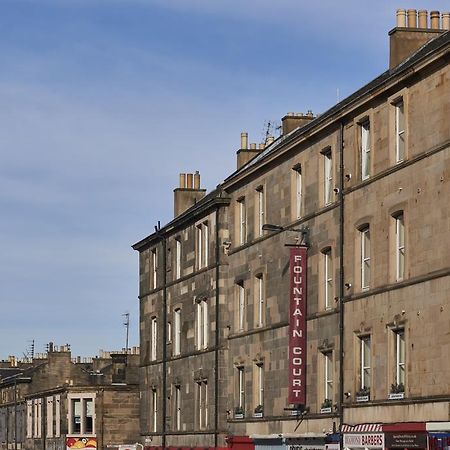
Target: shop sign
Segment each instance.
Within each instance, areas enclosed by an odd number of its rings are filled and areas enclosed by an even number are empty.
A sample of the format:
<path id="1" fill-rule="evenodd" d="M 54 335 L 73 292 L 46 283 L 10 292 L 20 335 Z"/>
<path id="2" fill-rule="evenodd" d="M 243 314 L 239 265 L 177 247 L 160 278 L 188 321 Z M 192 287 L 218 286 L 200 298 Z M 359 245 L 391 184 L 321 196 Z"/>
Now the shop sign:
<path id="1" fill-rule="evenodd" d="M 324 450 L 324 445 L 318 445 L 320 444 L 314 445 L 310 445 L 296 444 L 294 445 L 287 445 L 287 450 Z"/>
<path id="2" fill-rule="evenodd" d="M 325 450 L 340 450 L 340 444 L 338 443 L 327 443 L 329 444 L 325 444 Z"/>
<path id="3" fill-rule="evenodd" d="M 413 449 L 423 449 L 427 448 L 427 437 L 426 433 L 386 433 L 385 438 L 387 448 L 399 448 L 406 449 L 404 448 Z"/>
<path id="4" fill-rule="evenodd" d="M 379 448 L 384 448 L 384 433 L 369 433 L 367 434 L 343 434 L 343 446 L 349 448 L 366 448 L 370 449 Z"/>
<path id="5" fill-rule="evenodd" d="M 306 273 L 307 269 L 306 258 L 307 247 L 292 247 L 290 251 L 290 297 L 289 320 L 289 376 L 288 403 L 306 405 Z"/>

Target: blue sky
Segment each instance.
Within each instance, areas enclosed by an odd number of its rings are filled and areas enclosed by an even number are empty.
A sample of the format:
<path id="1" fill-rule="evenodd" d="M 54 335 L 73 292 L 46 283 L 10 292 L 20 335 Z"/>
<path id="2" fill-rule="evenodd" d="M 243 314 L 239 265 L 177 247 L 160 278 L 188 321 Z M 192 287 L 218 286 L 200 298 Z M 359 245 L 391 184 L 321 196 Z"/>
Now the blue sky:
<path id="1" fill-rule="evenodd" d="M 445 10 L 447 1 L 380 1 L 226 0 L 0 0 L 0 122 L 1 161 L 0 168 L 0 360 L 10 354 L 21 356 L 34 338 L 37 352 L 43 352 L 47 342 L 70 343 L 74 354 L 92 355 L 101 349 L 119 349 L 126 343 L 121 314 L 131 313 L 130 345 L 138 345 L 138 258 L 130 245 L 149 234 L 158 220 L 164 223 L 173 217 L 173 192 L 180 172 L 201 171 L 203 187 L 212 188 L 234 170 L 240 131 L 249 131 L 250 142 L 261 142 L 267 120 L 279 120 L 288 111 L 321 113 L 336 102 L 338 90 L 341 99 L 388 68 L 388 31 L 395 26 L 395 7 Z"/>

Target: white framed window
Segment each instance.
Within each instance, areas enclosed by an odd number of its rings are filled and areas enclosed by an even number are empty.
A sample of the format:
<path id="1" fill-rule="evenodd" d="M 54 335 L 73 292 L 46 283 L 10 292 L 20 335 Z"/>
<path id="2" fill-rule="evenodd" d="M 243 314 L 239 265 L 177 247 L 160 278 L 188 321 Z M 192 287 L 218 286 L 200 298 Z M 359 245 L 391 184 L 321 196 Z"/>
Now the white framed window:
<path id="1" fill-rule="evenodd" d="M 245 375 L 244 368 L 243 366 L 239 366 L 238 368 L 237 366 L 237 377 L 238 399 L 238 407 L 243 409 L 244 411 L 245 407 Z"/>
<path id="2" fill-rule="evenodd" d="M 181 351 L 181 310 L 182 309 L 178 308 L 174 310 L 174 320 L 173 341 L 173 355 L 175 356 L 180 355 Z"/>
<path id="3" fill-rule="evenodd" d="M 302 212 L 303 192 L 302 169 L 301 165 L 298 165 L 293 168 L 294 182 L 294 198 L 295 206 L 294 204 L 295 212 L 294 218 L 298 219 L 302 216 L 303 210 Z"/>
<path id="4" fill-rule="evenodd" d="M 257 375 L 256 373 L 257 389 L 257 404 L 254 406 L 264 406 L 264 364 L 262 363 L 257 363 L 256 365 L 256 369 Z"/>
<path id="5" fill-rule="evenodd" d="M 405 128 L 404 102 L 402 98 L 394 103 L 395 113 L 395 138 L 396 158 L 396 162 L 399 163 L 405 159 L 405 139 L 406 135 Z"/>
<path id="6" fill-rule="evenodd" d="M 196 383 L 197 389 L 197 409 L 198 425 L 199 429 L 206 429 L 208 426 L 208 385 L 207 380 L 203 380 Z"/>
<path id="7" fill-rule="evenodd" d="M 358 339 L 360 339 L 360 389 L 364 389 L 366 390 L 371 388 L 371 336 L 363 336 Z"/>
<path id="8" fill-rule="evenodd" d="M 167 323 L 167 343 L 171 343 L 172 341 L 172 324 L 169 320 Z"/>
<path id="9" fill-rule="evenodd" d="M 209 327 L 208 304 L 207 299 L 201 299 L 196 302 L 196 346 L 199 350 L 208 348 L 208 339 Z"/>
<path id="10" fill-rule="evenodd" d="M 246 205 L 245 198 L 241 198 L 237 203 L 238 203 L 238 207 L 239 229 L 239 244 L 242 245 L 246 243 L 247 239 L 247 220 Z"/>
<path id="11" fill-rule="evenodd" d="M 177 431 L 181 430 L 181 386 L 179 385 L 175 385 L 174 388 L 174 410 L 175 414 L 174 421 L 174 427 Z"/>
<path id="12" fill-rule="evenodd" d="M 208 222 L 206 221 L 196 226 L 197 242 L 197 265 L 198 269 L 206 268 L 208 264 L 208 260 L 209 254 L 208 256 L 209 240 L 209 231 Z"/>
<path id="13" fill-rule="evenodd" d="M 175 279 L 179 279 L 181 276 L 182 253 L 182 251 L 181 240 L 177 238 L 175 241 L 175 271 L 174 276 L 175 274 Z"/>
<path id="14" fill-rule="evenodd" d="M 246 301 L 244 282 L 242 281 L 236 284 L 237 290 L 237 315 L 238 315 L 237 319 L 238 331 L 243 331 L 245 328 L 246 303 Z"/>
<path id="15" fill-rule="evenodd" d="M 33 436 L 33 401 L 31 400 L 27 400 L 26 407 L 27 412 L 26 431 L 26 437 L 28 438 L 32 438 Z"/>
<path id="16" fill-rule="evenodd" d="M 157 358 L 157 318 L 152 316 L 151 321 L 151 347 L 150 360 L 154 362 Z"/>
<path id="17" fill-rule="evenodd" d="M 265 222 L 265 207 L 266 209 L 265 200 L 265 193 L 264 188 L 265 187 L 261 186 L 256 189 L 257 203 L 257 229 L 256 236 L 260 237 L 263 236 L 263 230 L 262 228 Z"/>
<path id="18" fill-rule="evenodd" d="M 54 400 L 53 396 L 48 396 L 46 399 L 46 435 L 47 437 L 52 438 L 54 434 L 54 428 L 53 424 L 54 416 Z"/>
<path id="19" fill-rule="evenodd" d="M 151 253 L 152 257 L 152 288 L 155 289 L 157 288 L 157 280 L 158 266 L 157 249 L 155 248 L 156 249 L 152 249 Z"/>
<path id="20" fill-rule="evenodd" d="M 327 149 L 323 154 L 324 162 L 324 202 L 326 206 L 332 202 L 333 188 L 333 172 L 332 153 L 331 149 Z"/>
<path id="21" fill-rule="evenodd" d="M 255 277 L 255 298 L 256 320 L 256 327 L 260 327 L 264 326 L 265 320 L 265 310 L 264 287 L 264 279 L 262 274 L 260 274 Z"/>
<path id="22" fill-rule="evenodd" d="M 394 329 L 395 345 L 395 382 L 397 385 L 401 385 L 405 386 L 405 369 L 406 355 L 405 334 L 404 329 Z"/>
<path id="23" fill-rule="evenodd" d="M 370 234 L 370 230 L 369 226 L 365 226 L 360 230 L 361 252 L 361 260 L 360 264 L 361 270 L 361 286 L 362 290 L 369 289 L 370 285 L 371 273 L 371 263 Z"/>
<path id="24" fill-rule="evenodd" d="M 152 412 L 152 417 L 151 419 L 152 423 L 152 431 L 155 432 L 157 431 L 158 415 L 158 400 L 157 389 L 153 388 L 155 389 L 152 389 L 152 406 L 151 404 Z"/>
<path id="25" fill-rule="evenodd" d="M 371 174 L 371 140 L 370 123 L 368 119 L 360 124 L 360 128 L 361 134 L 360 138 L 361 140 L 361 176 L 362 180 L 368 179 Z"/>
<path id="26" fill-rule="evenodd" d="M 77 393 L 75 394 L 68 394 L 68 400 L 69 406 L 68 410 L 69 414 L 69 420 L 68 435 L 81 435 L 86 436 L 91 435 L 95 435 L 95 393 L 87 393 L 85 394 Z"/>
<path id="27" fill-rule="evenodd" d="M 333 276 L 332 253 L 331 248 L 323 250 L 323 277 L 324 303 L 325 309 L 331 309 L 333 305 Z"/>
<path id="28" fill-rule="evenodd" d="M 324 395 L 325 399 L 333 400 L 334 396 L 334 386 L 333 377 L 334 373 L 333 362 L 333 352 L 329 351 L 322 354 L 323 355 L 324 371 Z"/>
<path id="29" fill-rule="evenodd" d="M 398 281 L 403 280 L 405 273 L 405 234 L 404 215 L 402 211 L 394 216 L 395 222 L 395 248 L 396 270 L 396 280 Z"/>
<path id="30" fill-rule="evenodd" d="M 58 395 L 55 395 L 55 430 L 54 437 L 60 437 L 61 435 L 61 397 L 58 393 Z"/>
<path id="31" fill-rule="evenodd" d="M 34 424 L 33 433 L 33 437 L 37 438 L 41 438 L 42 434 L 42 399 L 40 398 L 38 399 L 34 399 L 33 402 L 33 426 Z"/>

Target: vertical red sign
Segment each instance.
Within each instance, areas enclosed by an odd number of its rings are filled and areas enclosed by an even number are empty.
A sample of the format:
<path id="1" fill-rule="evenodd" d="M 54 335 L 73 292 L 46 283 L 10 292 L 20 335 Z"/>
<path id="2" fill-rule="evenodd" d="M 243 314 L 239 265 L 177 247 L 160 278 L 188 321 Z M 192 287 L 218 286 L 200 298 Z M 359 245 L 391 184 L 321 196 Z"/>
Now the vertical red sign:
<path id="1" fill-rule="evenodd" d="M 290 251 L 290 297 L 289 320 L 289 372 L 288 403 L 298 405 L 306 405 L 306 297 L 307 247 L 292 247 Z"/>

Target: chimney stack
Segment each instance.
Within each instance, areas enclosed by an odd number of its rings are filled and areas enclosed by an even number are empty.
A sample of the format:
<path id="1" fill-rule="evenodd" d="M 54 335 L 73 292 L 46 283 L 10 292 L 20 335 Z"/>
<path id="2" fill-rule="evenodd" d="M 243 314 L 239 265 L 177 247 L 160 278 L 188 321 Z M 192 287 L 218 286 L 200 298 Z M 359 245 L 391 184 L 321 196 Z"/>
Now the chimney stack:
<path id="1" fill-rule="evenodd" d="M 285 115 L 282 119 L 282 129 L 283 135 L 285 135 L 296 129 L 305 125 L 315 118 L 315 117 L 311 110 L 308 110 L 307 114 L 290 112 Z"/>
<path id="2" fill-rule="evenodd" d="M 430 27 L 428 24 L 428 13 L 425 9 L 418 12 L 414 9 L 398 9 L 396 15 L 396 27 L 389 32 L 390 40 L 390 61 L 389 68 L 392 69 L 409 57 L 423 45 L 440 34 L 446 29 L 446 24 L 450 29 L 450 16 L 446 16 L 442 13 L 442 29 L 440 25 L 440 13 L 437 11 L 430 12 Z"/>
<path id="3" fill-rule="evenodd" d="M 200 189 L 200 174 L 197 170 L 195 173 L 180 173 L 179 178 L 179 187 L 174 190 L 174 215 L 176 217 L 192 206 L 205 196 L 206 189 Z"/>
<path id="4" fill-rule="evenodd" d="M 261 143 L 258 147 L 256 143 L 250 143 L 250 150 L 248 147 L 248 132 L 241 132 L 241 148 L 236 152 L 237 156 L 237 169 L 239 169 L 261 152 L 264 148 L 264 143 L 261 148 Z"/>

